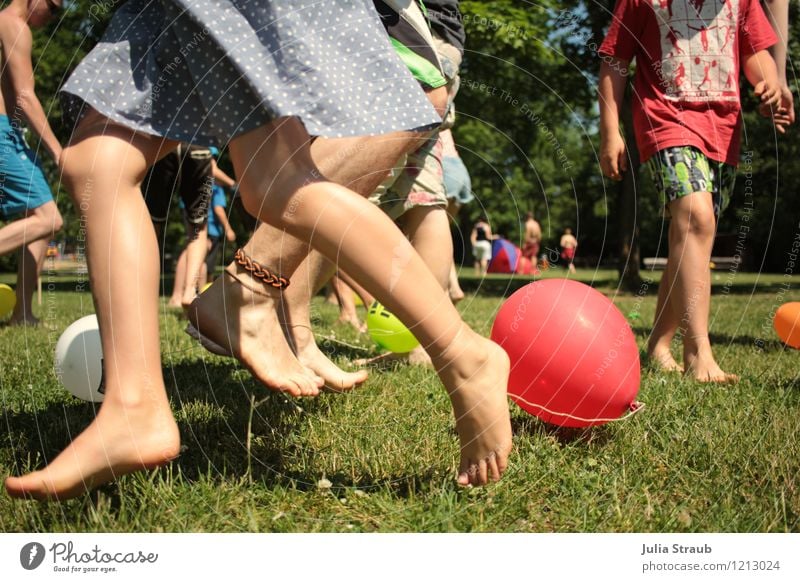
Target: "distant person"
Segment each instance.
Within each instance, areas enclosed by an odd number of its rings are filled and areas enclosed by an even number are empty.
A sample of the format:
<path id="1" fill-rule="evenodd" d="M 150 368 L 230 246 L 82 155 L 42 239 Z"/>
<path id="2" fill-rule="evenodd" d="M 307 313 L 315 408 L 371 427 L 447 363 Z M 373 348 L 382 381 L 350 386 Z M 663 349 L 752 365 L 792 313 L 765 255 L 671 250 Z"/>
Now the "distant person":
<path id="1" fill-rule="evenodd" d="M 561 257 L 565 262 L 570 273 L 572 274 L 576 273 L 576 269 L 574 265 L 574 260 L 578 243 L 570 228 L 566 228 L 560 240 L 561 253 Z"/>
<path id="2" fill-rule="evenodd" d="M 32 295 L 38 284 L 38 277 L 50 239 L 62 226 L 63 222 L 36 155 L 25 142 L 21 126 L 23 122 L 37 136 L 54 161 L 58 164 L 62 149 L 49 124 L 42 106 L 36 95 L 32 62 L 32 28 L 39 28 L 47 24 L 61 9 L 61 0 L 12 0 L 0 14 L 0 220 L 16 219 L 0 229 L 0 256 L 20 249 L 16 291 L 17 301 L 10 320 L 12 324 L 33 325 L 39 322 L 32 313 Z"/>
<path id="3" fill-rule="evenodd" d="M 235 192 L 237 183 L 217 166 L 216 159 L 219 155 L 219 150 L 211 146 L 212 160 L 212 175 L 214 180 L 208 216 L 208 225 L 207 229 L 208 247 L 205 264 L 205 277 L 201 277 L 200 286 L 201 290 L 207 281 L 213 281 L 216 268 L 220 262 L 218 258 L 219 252 L 223 245 L 223 239 L 230 243 L 236 243 L 236 235 L 228 220 L 226 195 L 223 187 L 231 189 Z"/>
<path id="4" fill-rule="evenodd" d="M 447 129 L 440 132 L 439 138 L 442 143 L 442 165 L 444 184 L 448 202 L 447 212 L 451 220 L 455 221 L 462 206 L 471 202 L 474 198 L 471 187 L 471 178 L 468 171 L 457 150 L 451 130 Z M 465 296 L 459 282 L 455 262 L 451 262 L 449 285 L 449 292 L 451 300 L 456 303 L 462 300 Z"/>
<path id="5" fill-rule="evenodd" d="M 180 196 L 187 241 L 179 256 L 176 266 L 173 291 L 168 303 L 169 308 L 188 308 L 200 289 L 207 252 L 207 223 L 213 182 L 212 163 L 213 159 L 210 148 L 183 143 L 151 167 L 142 184 L 142 192 L 155 228 L 157 237 L 163 253 L 163 238 L 173 192 L 177 191 Z"/>
<path id="6" fill-rule="evenodd" d="M 492 252 L 492 243 L 493 237 L 490 225 L 485 217 L 481 217 L 475 224 L 470 235 L 476 275 L 482 276 L 486 275 L 488 268 L 488 264 L 491 258 Z"/>
<path id="7" fill-rule="evenodd" d="M 538 255 L 540 248 L 542 234 L 540 225 L 534 218 L 533 212 L 526 212 L 524 240 L 522 252 L 522 256 L 527 258 L 531 261 L 531 265 L 534 273 L 538 270 Z"/>

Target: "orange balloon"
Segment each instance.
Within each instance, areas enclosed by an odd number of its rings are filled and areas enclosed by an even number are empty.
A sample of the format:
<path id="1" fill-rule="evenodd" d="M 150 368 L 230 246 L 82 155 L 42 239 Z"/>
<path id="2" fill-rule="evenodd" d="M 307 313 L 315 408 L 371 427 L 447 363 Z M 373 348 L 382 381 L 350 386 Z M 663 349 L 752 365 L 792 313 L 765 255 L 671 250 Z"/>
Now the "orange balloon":
<path id="1" fill-rule="evenodd" d="M 796 349 L 800 349 L 800 302 L 791 302 L 783 305 L 776 312 L 773 323 L 776 331 L 781 340 L 787 345 Z"/>

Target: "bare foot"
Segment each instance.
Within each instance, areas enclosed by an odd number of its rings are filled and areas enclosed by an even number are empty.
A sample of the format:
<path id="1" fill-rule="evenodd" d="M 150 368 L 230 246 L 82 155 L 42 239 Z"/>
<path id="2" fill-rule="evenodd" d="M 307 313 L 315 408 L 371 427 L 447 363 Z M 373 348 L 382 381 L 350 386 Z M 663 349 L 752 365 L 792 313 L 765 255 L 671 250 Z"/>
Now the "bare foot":
<path id="1" fill-rule="evenodd" d="M 131 472 L 156 468 L 169 462 L 179 454 L 180 440 L 178 429 L 165 396 L 154 401 L 144 399 L 140 404 L 123 406 L 108 400 L 104 402 L 95 420 L 59 455 L 45 468 L 20 477 L 8 477 L 4 485 L 9 495 L 16 498 L 53 499 L 62 500 L 78 496 L 91 489 Z"/>
<path id="2" fill-rule="evenodd" d="M 368 373 L 365 369 L 355 372 L 346 372 L 333 363 L 318 347 L 310 326 L 302 325 L 293 325 L 291 331 L 298 361 L 324 380 L 325 387 L 338 392 L 346 392 L 368 380 Z"/>
<path id="3" fill-rule="evenodd" d="M 707 383 L 726 384 L 734 384 L 739 381 L 739 376 L 724 371 L 719 366 L 713 356 L 701 353 L 700 354 L 684 353 L 683 359 L 686 370 L 686 375 L 690 376 L 699 382 Z"/>
<path id="4" fill-rule="evenodd" d="M 513 444 L 507 396 L 507 388 L 510 365 L 508 356 L 502 348 L 493 342 L 476 334 L 466 326 L 445 355 L 449 362 L 437 362 L 436 366 L 452 402 L 461 446 L 461 458 L 457 482 L 461 485 L 480 485 L 499 480 L 508 465 L 508 458 Z"/>
<path id="5" fill-rule="evenodd" d="M 665 372 L 672 372 L 683 373 L 684 369 L 674 358 L 671 352 L 668 348 L 664 349 L 656 348 L 648 351 L 648 359 L 658 370 Z"/>
<path id="6" fill-rule="evenodd" d="M 198 332 L 230 353 L 250 370 L 254 377 L 271 389 L 288 393 L 294 396 L 317 396 L 324 380 L 317 376 L 300 363 L 286 341 L 278 315 L 279 298 L 278 291 L 270 291 L 275 296 L 265 296 L 253 293 L 227 274 L 219 278 L 201 295 L 196 298 L 188 311 L 189 319 Z"/>

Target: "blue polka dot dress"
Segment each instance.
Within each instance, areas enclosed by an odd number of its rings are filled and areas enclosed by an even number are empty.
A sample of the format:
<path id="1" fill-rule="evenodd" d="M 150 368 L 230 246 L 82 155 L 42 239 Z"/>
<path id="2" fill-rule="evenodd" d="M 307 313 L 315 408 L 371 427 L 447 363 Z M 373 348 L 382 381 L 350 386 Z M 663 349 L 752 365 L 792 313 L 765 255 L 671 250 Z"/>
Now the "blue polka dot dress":
<path id="1" fill-rule="evenodd" d="M 129 0 L 117 10 L 101 42 L 82 61 L 61 90 L 66 115 L 76 122 L 90 106 L 110 119 L 138 131 L 186 142 L 223 144 L 238 135 L 284 116 L 299 116 L 311 136 L 338 137 L 378 134 L 437 125 L 441 120 L 392 48 L 370 0 Z"/>

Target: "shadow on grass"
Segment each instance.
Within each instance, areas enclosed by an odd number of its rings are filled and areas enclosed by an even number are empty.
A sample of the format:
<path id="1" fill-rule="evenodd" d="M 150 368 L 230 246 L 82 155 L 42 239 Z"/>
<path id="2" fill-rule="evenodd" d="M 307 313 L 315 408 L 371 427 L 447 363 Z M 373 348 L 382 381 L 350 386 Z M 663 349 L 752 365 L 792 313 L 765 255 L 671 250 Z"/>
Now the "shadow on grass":
<path id="1" fill-rule="evenodd" d="M 584 444 L 590 443 L 602 446 L 606 444 L 611 440 L 612 436 L 605 426 L 598 426 L 581 428 L 563 427 L 543 422 L 532 415 L 525 416 L 512 416 L 511 422 L 513 435 L 523 435 L 536 438 L 548 437 L 554 439 L 562 445 L 567 445 L 579 443 Z"/>
<path id="2" fill-rule="evenodd" d="M 299 400 L 265 389 L 244 370 L 226 362 L 203 361 L 177 364 L 165 370 L 167 390 L 181 435 L 182 449 L 180 456 L 158 473 L 179 472 L 189 483 L 205 477 L 236 481 L 245 478 L 269 487 L 281 486 L 304 490 L 317 488 L 318 473 L 312 469 L 301 471 L 286 461 L 302 456 L 303 441 L 298 437 L 298 428 L 310 417 L 316 418 L 327 414 L 336 394 L 324 394 L 317 398 Z M 12 474 L 19 474 L 42 468 L 51 461 L 82 431 L 93 421 L 99 406 L 74 400 L 64 404 L 51 404 L 38 411 L 5 412 L 3 421 L 6 426 L 0 444 Z M 422 489 L 435 473 L 432 469 L 421 474 L 372 477 L 368 472 L 358 475 L 334 474 L 327 477 L 337 487 L 389 488 L 401 497 Z M 113 500 L 119 496 L 120 489 L 112 484 L 99 489 Z"/>

